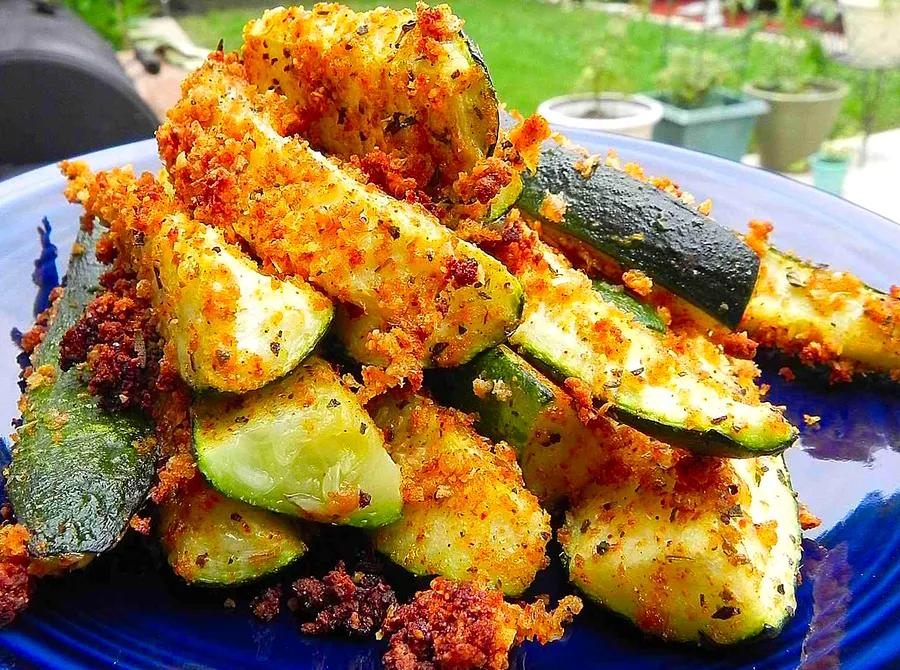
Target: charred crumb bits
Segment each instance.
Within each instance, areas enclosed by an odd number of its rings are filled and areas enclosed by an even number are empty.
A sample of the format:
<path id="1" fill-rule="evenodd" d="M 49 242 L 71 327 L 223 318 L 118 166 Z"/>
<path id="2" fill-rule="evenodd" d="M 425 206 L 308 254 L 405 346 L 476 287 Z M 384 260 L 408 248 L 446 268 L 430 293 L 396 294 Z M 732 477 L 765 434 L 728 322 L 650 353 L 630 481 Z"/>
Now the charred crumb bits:
<path id="1" fill-rule="evenodd" d="M 34 579 L 29 573 L 29 559 L 27 548 L 29 534 L 23 526 L 16 524 L 8 524 L 0 527 L 0 627 L 8 625 L 27 607 L 34 590 Z"/>
<path id="2" fill-rule="evenodd" d="M 279 614 L 281 606 L 282 589 L 281 585 L 276 585 L 267 588 L 250 602 L 251 611 L 259 619 L 266 622 L 270 622 Z"/>
<path id="3" fill-rule="evenodd" d="M 469 583 L 456 583 L 440 578 L 433 581 L 430 589 L 416 594 L 411 602 L 396 609 L 385 622 L 382 633 L 389 638 L 389 647 L 382 661 L 388 670 L 422 670 L 447 667 L 470 668 L 505 668 L 509 665 L 507 655 L 514 636 L 503 633 L 510 628 L 502 595 L 497 591 L 483 589 Z"/>
<path id="4" fill-rule="evenodd" d="M 311 577 L 298 579 L 292 586 L 297 598 L 296 614 L 303 622 L 300 627 L 302 632 L 311 635 L 324 635 L 338 633 L 359 637 L 371 636 L 380 628 L 389 610 L 398 603 L 392 588 L 379 576 L 363 572 L 347 573 L 343 562 L 339 562 L 336 568 L 320 579 Z"/>
<path id="5" fill-rule="evenodd" d="M 429 590 L 418 592 L 410 602 L 393 610 L 385 621 L 381 634 L 389 639 L 389 648 L 383 659 L 386 670 L 432 670 L 442 668 L 485 668 L 489 670 L 504 670 L 509 666 L 509 649 L 526 640 L 536 640 L 544 645 L 563 636 L 564 626 L 582 610 L 582 603 L 577 597 L 567 596 L 560 601 L 555 609 L 547 611 L 547 599 L 538 599 L 535 603 L 522 605 L 506 603 L 501 592 L 470 583 L 460 583 L 437 577 Z"/>
<path id="6" fill-rule="evenodd" d="M 474 284 L 478 278 L 479 265 L 476 259 L 469 257 L 460 258 L 452 257 L 448 263 L 448 275 L 457 286 L 468 286 Z"/>
<path id="7" fill-rule="evenodd" d="M 137 407 L 149 412 L 159 391 L 170 390 L 177 382 L 177 372 L 161 368 L 162 343 L 157 333 L 148 298 L 138 297 L 134 274 L 112 269 L 101 278 L 101 285 L 107 290 L 92 300 L 79 320 L 64 334 L 60 347 L 60 366 L 64 371 L 79 363 L 88 363 L 88 390 L 99 398 L 105 409 L 116 410 Z"/>

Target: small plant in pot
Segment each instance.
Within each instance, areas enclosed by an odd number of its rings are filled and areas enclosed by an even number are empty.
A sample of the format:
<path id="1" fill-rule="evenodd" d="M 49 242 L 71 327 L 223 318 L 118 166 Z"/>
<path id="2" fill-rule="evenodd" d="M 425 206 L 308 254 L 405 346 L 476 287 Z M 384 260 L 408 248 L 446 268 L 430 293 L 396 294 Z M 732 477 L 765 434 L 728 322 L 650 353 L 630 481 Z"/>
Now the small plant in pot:
<path id="1" fill-rule="evenodd" d="M 836 195 L 841 195 L 843 191 L 843 185 L 853 157 L 853 151 L 848 147 L 839 145 L 829 142 L 825 142 L 817 153 L 810 157 L 810 162 L 813 178 L 813 182 L 816 187 Z"/>
<path id="2" fill-rule="evenodd" d="M 826 61 L 819 39 L 803 23 L 805 3 L 795 6 L 794 0 L 778 0 L 778 14 L 783 34 L 790 39 L 795 51 L 794 57 L 770 58 L 768 73 L 745 86 L 745 91 L 755 97 L 763 99 L 769 104 L 770 112 L 759 120 L 756 131 L 761 165 L 766 168 L 785 172 L 815 151 L 832 130 L 849 87 L 842 82 L 821 77 Z"/>
<path id="3" fill-rule="evenodd" d="M 657 75 L 658 92 L 649 94 L 663 104 L 663 119 L 654 130 L 653 139 L 739 161 L 745 153 L 756 118 L 768 110 L 766 103 L 740 92 L 723 88 L 730 70 L 728 61 L 719 55 L 702 50 L 690 50 L 681 46 L 672 50 L 667 66 Z"/>
<path id="4" fill-rule="evenodd" d="M 661 103 L 646 96 L 628 94 L 630 83 L 623 74 L 630 69 L 625 65 L 630 57 L 639 58 L 624 36 L 622 40 L 611 40 L 612 47 L 599 46 L 592 51 L 576 85 L 576 89 L 584 92 L 551 98 L 541 103 L 537 110 L 552 124 L 567 129 L 584 129 L 597 130 L 647 139 L 652 137 L 653 129 L 663 114 Z"/>

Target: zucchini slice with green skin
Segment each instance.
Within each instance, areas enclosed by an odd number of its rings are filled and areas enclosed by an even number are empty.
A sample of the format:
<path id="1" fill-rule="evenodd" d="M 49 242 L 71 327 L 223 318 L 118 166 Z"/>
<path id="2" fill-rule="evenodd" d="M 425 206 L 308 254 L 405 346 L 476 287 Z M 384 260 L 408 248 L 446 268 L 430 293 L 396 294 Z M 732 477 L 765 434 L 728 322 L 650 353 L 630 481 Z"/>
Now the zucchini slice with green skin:
<path id="1" fill-rule="evenodd" d="M 179 211 L 166 180 L 146 173 L 137 178 L 129 168 L 92 173 L 84 163 L 63 163 L 63 170 L 69 180 L 66 195 L 109 228 L 119 253 L 128 260 L 149 290 L 160 330 L 181 376 L 192 388 L 240 393 L 255 389 L 286 374 L 310 353 L 327 330 L 333 314 L 332 303 L 309 284 L 294 279 L 285 281 L 263 273 L 238 245 L 227 243 L 222 231 L 192 219 Z"/>
<path id="2" fill-rule="evenodd" d="M 599 279 L 592 279 L 592 285 L 594 290 L 601 294 L 605 300 L 614 304 L 624 311 L 633 315 L 637 321 L 652 330 L 662 333 L 666 332 L 666 326 L 655 309 L 651 306 L 640 301 L 628 293 L 623 286 L 611 284 Z"/>
<path id="3" fill-rule="evenodd" d="M 199 469 L 214 487 L 228 496 L 259 507 L 315 521 L 358 526 L 378 526 L 397 519 L 401 509 L 400 471 L 385 449 L 383 436 L 352 392 L 346 388 L 330 365 L 314 355 L 286 377 L 242 396 L 211 394 L 197 398 L 192 407 L 193 438 Z"/>
<path id="4" fill-rule="evenodd" d="M 499 134 L 499 106 L 487 68 L 477 46 L 461 31 L 462 23 L 446 6 L 421 7 L 416 10 L 379 8 L 360 13 L 338 4 L 319 4 L 308 10 L 298 7 L 270 9 L 262 17 L 247 24 L 244 30 L 243 62 L 248 79 L 261 88 L 276 88 L 296 106 L 301 122 L 297 131 L 319 149 L 345 159 L 379 149 L 391 154 L 424 158 L 430 163 L 422 181 L 448 189 L 461 172 L 469 173 L 479 160 L 491 154 Z"/>
<path id="5" fill-rule="evenodd" d="M 832 368 L 834 379 L 847 379 L 855 372 L 873 371 L 887 374 L 900 381 L 900 295 L 887 295 L 867 286 L 852 275 L 813 265 L 768 247 L 763 255 L 759 280 L 740 327 L 746 329 L 752 338 L 767 347 L 775 347 L 789 354 L 798 354 L 803 362 L 815 365 L 824 364 Z"/>
<path id="6" fill-rule="evenodd" d="M 467 364 L 447 371 L 437 371 L 428 377 L 429 386 L 440 400 L 460 410 L 477 416 L 475 426 L 479 433 L 495 441 L 504 441 L 520 451 L 532 440 L 540 417 L 554 401 L 555 391 L 551 382 L 506 345 L 501 345 L 484 352 Z"/>
<path id="7" fill-rule="evenodd" d="M 156 451 L 149 422 L 136 413 L 109 413 L 99 406 L 97 398 L 89 394 L 75 367 L 64 372 L 59 367 L 59 348 L 63 335 L 79 319 L 88 303 L 100 292 L 99 277 L 107 268 L 96 259 L 94 250 L 102 229 L 95 226 L 92 232 L 80 231 L 74 247 L 63 294 L 56 302 L 50 327 L 31 359 L 33 370 L 21 401 L 22 424 L 17 430 L 7 480 L 7 490 L 19 523 L 24 524 L 30 533 L 29 550 L 37 558 L 60 559 L 63 563 L 77 561 L 77 555 L 96 555 L 112 548 L 127 530 L 129 519 L 144 502 L 155 471 Z"/>
<path id="8" fill-rule="evenodd" d="M 726 461 L 721 464 L 723 480 L 717 486 L 728 485 L 737 491 L 738 503 L 724 514 L 715 503 L 716 491 L 697 491 L 689 503 L 680 504 L 675 470 L 656 468 L 649 488 L 631 477 L 593 487 L 569 514 L 558 536 L 568 559 L 569 579 L 592 599 L 633 621 L 640 629 L 668 640 L 730 644 L 777 633 L 796 610 L 795 590 L 801 553 L 797 504 L 782 456 Z"/>
<path id="9" fill-rule="evenodd" d="M 313 150 L 304 140 L 282 137 L 275 129 L 285 121 L 284 100 L 273 93 L 261 94 L 241 77 L 241 66 L 233 56 L 215 55 L 185 82 L 185 96 L 173 109 L 158 134 L 161 155 L 167 165 L 178 196 L 200 221 L 226 228 L 245 241 L 259 259 L 280 276 L 297 276 L 308 280 L 336 302 L 348 304 L 377 324 L 359 357 L 368 351 L 373 363 L 379 363 L 379 337 L 399 333 L 404 337 L 405 354 L 423 365 L 452 366 L 501 341 L 514 328 L 521 313 L 523 297 L 517 282 L 499 262 L 458 237 L 421 206 L 394 199 L 364 181 L 350 168 Z M 218 184 L 217 190 L 204 187 L 211 179 Z"/>
<path id="10" fill-rule="evenodd" d="M 549 516 L 540 507 L 534 495 L 525 487 L 512 449 L 503 444 L 493 444 L 473 431 L 470 419 L 457 411 L 442 407 L 422 396 L 387 395 L 377 399 L 371 409 L 374 419 L 388 437 L 388 447 L 403 472 L 405 504 L 401 518 L 393 524 L 378 529 L 372 534 L 376 549 L 415 575 L 439 575 L 460 581 L 483 580 L 511 595 L 518 595 L 527 588 L 546 561 L 545 548 L 550 536 Z"/>
<path id="11" fill-rule="evenodd" d="M 732 328 L 739 323 L 753 292 L 759 268 L 759 258 L 735 233 L 656 188 L 612 167 L 586 165 L 583 154 L 546 142 L 536 172 L 523 174 L 523 189 L 516 206 L 548 227 L 578 239 L 629 268 L 638 269 L 657 282 Z M 544 204 L 548 195 L 557 196 L 562 206 L 549 208 Z"/>
<path id="12" fill-rule="evenodd" d="M 160 541 L 173 572 L 190 584 L 213 586 L 230 586 L 254 580 L 276 572 L 296 561 L 306 553 L 305 531 L 296 519 L 270 512 L 224 496 L 212 488 L 199 475 L 179 493 L 178 500 L 169 500 L 161 504 L 159 512 Z"/>
<path id="13" fill-rule="evenodd" d="M 535 253 L 518 265 L 516 273 L 528 296 L 522 323 L 509 342 L 560 382 L 574 377 L 597 406 L 608 402 L 616 419 L 667 443 L 704 454 L 740 458 L 781 452 L 795 440 L 798 432 L 775 406 L 761 401 L 752 379 L 757 370 L 751 363 L 731 360 L 715 345 L 702 338 L 680 338 L 673 334 L 661 335 L 647 327 L 594 290 L 588 278 L 539 240 L 533 240 Z"/>
<path id="14" fill-rule="evenodd" d="M 555 509 L 565 502 L 577 500 L 586 486 L 605 477 L 610 468 L 611 453 L 641 445 L 644 451 L 668 447 L 606 417 L 595 417 L 588 427 L 578 416 L 578 408 L 572 398 L 507 346 L 502 345 L 480 355 L 470 363 L 450 371 L 434 373 L 429 379 L 431 387 L 442 401 L 477 416 L 475 426 L 480 433 L 496 441 L 505 441 L 516 448 L 525 483 L 544 505 Z"/>

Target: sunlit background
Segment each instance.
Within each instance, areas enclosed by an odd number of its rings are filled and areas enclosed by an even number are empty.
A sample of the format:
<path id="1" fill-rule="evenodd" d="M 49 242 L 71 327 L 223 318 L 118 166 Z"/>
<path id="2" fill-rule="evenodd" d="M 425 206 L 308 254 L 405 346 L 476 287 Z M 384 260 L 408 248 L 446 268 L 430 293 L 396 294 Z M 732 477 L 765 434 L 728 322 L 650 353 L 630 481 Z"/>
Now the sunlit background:
<path id="1" fill-rule="evenodd" d="M 889 191 L 900 170 L 900 0 L 666 0 L 626 2 L 515 0 L 458 0 L 451 5 L 482 50 L 501 101 L 527 114 L 540 110 L 558 127 L 585 127 L 649 138 L 784 172 L 859 203 L 896 220 L 900 211 Z M 53 32 L 52 24 L 71 12 L 111 48 L 107 59 L 97 48 L 87 47 L 100 77 L 111 77 L 97 64 L 102 60 L 117 60 L 148 110 L 158 118 L 177 97 L 180 79 L 221 41 L 226 49 L 240 48 L 242 26 L 267 6 L 256 0 L 60 0 L 56 2 L 1 0 L 0 35 L 33 30 L 35 38 L 0 49 L 0 87 L 27 50 L 48 48 L 47 41 L 71 39 L 63 29 Z M 0 140 L 0 161 L 7 173 L 71 153 L 133 138 L 126 132 L 88 137 L 80 130 L 82 144 L 58 141 L 58 150 L 31 141 L 34 156 L 18 147 L 13 153 Z M 17 98 L 5 92 L 2 122 L 8 131 L 15 126 L 13 115 L 30 116 L 27 103 L 10 108 L 6 101 Z M 345 4 L 361 10 L 379 5 L 412 6 L 413 2 L 374 2 L 351 0 Z M 146 136 L 147 120 L 140 120 L 133 135 Z M 39 105 L 40 96 L 33 90 L 22 102 Z M 56 133 L 64 135 L 64 120 L 57 120 Z"/>

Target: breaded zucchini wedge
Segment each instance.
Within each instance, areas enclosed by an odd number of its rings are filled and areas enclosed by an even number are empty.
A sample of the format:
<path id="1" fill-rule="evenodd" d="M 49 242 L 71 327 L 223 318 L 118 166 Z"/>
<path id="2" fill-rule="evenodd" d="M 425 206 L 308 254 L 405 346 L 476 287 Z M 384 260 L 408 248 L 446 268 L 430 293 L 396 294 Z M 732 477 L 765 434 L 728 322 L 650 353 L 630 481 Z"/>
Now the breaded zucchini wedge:
<path id="1" fill-rule="evenodd" d="M 778 632 L 796 608 L 795 592 L 801 551 L 797 505 L 782 456 L 738 460 L 693 459 L 666 469 L 652 462 L 619 479 L 600 483 L 584 492 L 581 502 L 570 510 L 558 537 L 568 558 L 569 579 L 592 599 L 630 619 L 644 631 L 671 641 L 734 643 Z"/>
<path id="2" fill-rule="evenodd" d="M 165 184 L 146 174 L 137 179 L 129 169 L 92 174 L 84 164 L 64 164 L 64 170 L 70 181 L 66 193 L 71 200 L 83 203 L 87 217 L 97 216 L 108 228 L 120 253 L 125 254 L 150 294 L 157 318 L 157 326 L 182 378 L 193 388 L 240 393 L 255 389 L 288 373 L 309 355 L 328 329 L 333 312 L 331 302 L 310 285 L 298 280 L 282 280 L 263 274 L 238 246 L 227 243 L 221 231 L 193 219 L 179 211 Z"/>
<path id="3" fill-rule="evenodd" d="M 262 89 L 271 87 L 283 93 L 296 108 L 298 119 L 294 130 L 324 152 L 346 159 L 379 150 L 425 162 L 416 171 L 422 186 L 450 187 L 461 172 L 470 172 L 477 162 L 491 153 L 499 135 L 498 103 L 487 69 L 476 46 L 462 31 L 463 22 L 445 5 L 430 7 L 423 4 L 414 10 L 381 8 L 358 13 L 343 5 L 320 3 L 308 10 L 298 7 L 271 9 L 244 28 L 243 62 L 248 79 Z"/>
<path id="4" fill-rule="evenodd" d="M 169 170 L 178 196 L 199 220 L 221 227 L 246 242 L 267 268 L 283 276 L 296 276 L 308 280 L 337 302 L 349 304 L 353 316 L 366 316 L 365 338 L 346 343 L 360 361 L 381 363 L 390 358 L 402 340 L 403 355 L 412 355 L 424 365 L 452 366 L 505 339 L 519 320 L 523 298 L 518 282 L 496 260 L 455 236 L 421 206 L 393 199 L 341 164 L 313 150 L 307 142 L 278 134 L 292 118 L 282 97 L 272 92 L 261 94 L 243 78 L 242 67 L 233 55 L 212 54 L 208 63 L 188 78 L 183 99 L 172 110 L 158 134 L 161 155 Z"/>
<path id="5" fill-rule="evenodd" d="M 829 366 L 834 380 L 848 380 L 856 372 L 872 371 L 886 374 L 900 382 L 900 292 L 896 289 L 890 294 L 884 294 L 866 285 L 853 275 L 810 264 L 767 246 L 762 256 L 759 279 L 739 328 L 746 329 L 752 338 L 764 346 L 773 347 L 792 355 L 797 355 L 805 364 Z"/>
<path id="6" fill-rule="evenodd" d="M 523 321 L 509 341 L 516 348 L 571 388 L 585 402 L 599 407 L 607 402 L 615 418 L 663 441 L 709 455 L 744 457 L 781 452 L 794 441 L 798 433 L 777 407 L 762 401 L 753 380 L 759 372 L 751 362 L 731 360 L 715 345 L 701 337 L 684 339 L 673 333 L 660 334 L 592 288 L 591 281 L 521 224 L 517 241 L 500 248 L 498 254 L 514 272 L 525 289 L 527 300 Z"/>
<path id="7" fill-rule="evenodd" d="M 626 616 L 647 632 L 678 640 L 711 639 L 721 643 L 736 642 L 766 631 L 775 632 L 793 610 L 800 535 L 797 507 L 781 457 L 728 460 L 691 456 L 603 416 L 596 416 L 585 426 L 572 399 L 505 346 L 484 353 L 465 366 L 443 376 L 437 385 L 442 395 L 468 411 L 477 411 L 479 430 L 500 440 L 505 436 L 517 446 L 526 484 L 546 505 L 558 506 L 566 501 L 572 505 L 560 538 L 568 555 L 570 578 L 592 598 Z"/>
<path id="8" fill-rule="evenodd" d="M 106 267 L 94 255 L 101 233 L 100 228 L 79 231 L 68 268 L 65 290 L 53 305 L 49 329 L 31 357 L 32 370 L 19 403 L 22 420 L 13 436 L 12 461 L 5 475 L 5 487 L 16 516 L 29 532 L 29 554 L 59 568 L 75 564 L 112 548 L 126 532 L 130 518 L 144 502 L 152 482 L 157 449 L 149 422 L 137 412 L 110 412 L 102 408 L 97 398 L 90 394 L 77 368 L 60 369 L 60 346 L 64 335 L 81 317 L 86 308 L 101 290 L 99 279 Z"/>
<path id="9" fill-rule="evenodd" d="M 193 440 L 199 469 L 211 484 L 223 493 L 252 505 L 314 521 L 368 527 L 383 525 L 399 518 L 401 506 L 401 472 L 385 449 L 385 440 L 352 391 L 347 388 L 330 364 L 314 355 L 287 376 L 251 393 L 240 395 L 207 394 L 196 399 L 192 407 Z"/>
<path id="10" fill-rule="evenodd" d="M 171 569 L 189 584 L 212 586 L 230 586 L 254 580 L 276 572 L 301 558 L 307 551 L 306 536 L 309 532 L 295 519 L 270 512 L 224 496 L 213 489 L 198 475 L 180 490 L 177 498 L 164 500 L 159 509 L 159 529 L 160 541 Z"/>
<path id="11" fill-rule="evenodd" d="M 400 466 L 403 475 L 405 503 L 401 519 L 374 532 L 373 541 L 378 550 L 409 571 L 419 575 L 440 575 L 451 579 L 484 581 L 510 595 L 517 595 L 529 586 L 537 573 L 546 563 L 545 548 L 550 536 L 549 518 L 532 493 L 525 488 L 513 451 L 503 443 L 493 444 L 473 431 L 470 418 L 455 410 L 447 409 L 422 396 L 387 395 L 376 400 L 370 410 L 375 421 L 385 434 L 390 453 Z"/>
<path id="12" fill-rule="evenodd" d="M 516 448 L 525 483 L 544 505 L 550 508 L 558 508 L 566 502 L 575 502 L 587 486 L 606 477 L 610 471 L 616 469 L 621 453 L 634 453 L 636 458 L 650 458 L 652 453 L 670 450 L 667 446 L 605 416 L 595 416 L 588 422 L 582 421 L 576 401 L 506 345 L 501 345 L 481 354 L 466 365 L 432 376 L 429 381 L 437 396 L 443 401 L 477 417 L 475 426 L 480 433 L 496 441 L 505 441 Z"/>

